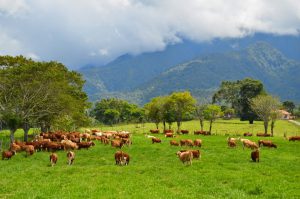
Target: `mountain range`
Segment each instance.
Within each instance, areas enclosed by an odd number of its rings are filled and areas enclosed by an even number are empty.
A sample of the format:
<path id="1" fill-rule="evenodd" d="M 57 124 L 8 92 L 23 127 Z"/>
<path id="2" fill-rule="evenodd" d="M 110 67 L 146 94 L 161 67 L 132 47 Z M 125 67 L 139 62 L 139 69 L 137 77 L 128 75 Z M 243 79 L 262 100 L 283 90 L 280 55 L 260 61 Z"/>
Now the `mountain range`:
<path id="1" fill-rule="evenodd" d="M 300 103 L 300 37 L 296 36 L 280 36 L 261 34 L 238 39 L 220 39 L 209 42 L 198 43 L 185 40 L 181 43 L 173 45 L 167 46 L 165 50 L 158 52 L 145 53 L 135 56 L 126 54 L 103 66 L 88 66 L 84 67 L 79 70 L 83 75 L 86 80 L 85 90 L 88 94 L 91 101 L 95 101 L 102 98 L 113 97 L 122 98 L 140 104 L 144 104 L 157 95 L 166 95 L 173 91 L 190 90 L 196 98 L 209 97 L 213 94 L 223 80 L 236 80 L 248 77 L 261 80 L 264 84 L 267 91 L 272 94 L 278 96 L 283 100 L 292 100 Z"/>

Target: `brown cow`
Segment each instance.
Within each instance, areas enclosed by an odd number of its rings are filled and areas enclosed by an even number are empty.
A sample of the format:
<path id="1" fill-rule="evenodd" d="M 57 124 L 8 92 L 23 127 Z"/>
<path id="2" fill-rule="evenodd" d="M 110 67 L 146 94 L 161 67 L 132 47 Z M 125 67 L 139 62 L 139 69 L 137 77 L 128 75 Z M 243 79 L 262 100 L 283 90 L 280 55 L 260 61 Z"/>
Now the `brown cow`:
<path id="1" fill-rule="evenodd" d="M 197 139 L 195 140 L 194 141 L 194 146 L 201 147 L 202 145 L 202 140 L 201 139 Z"/>
<path id="2" fill-rule="evenodd" d="M 165 133 L 165 137 L 174 137 L 176 136 L 172 133 Z"/>
<path id="3" fill-rule="evenodd" d="M 183 152 L 178 151 L 176 154 L 177 154 L 179 158 L 182 162 L 183 164 L 188 163 L 186 164 L 192 165 L 193 153 L 191 151 L 187 151 Z"/>
<path id="4" fill-rule="evenodd" d="M 300 141 L 300 136 L 292 136 L 287 139 L 290 141 Z"/>
<path id="5" fill-rule="evenodd" d="M 277 144 L 276 146 L 272 141 L 268 140 L 259 140 L 258 142 L 260 148 L 262 146 L 260 145 L 266 146 L 270 148 L 272 147 L 277 148 Z"/>
<path id="6" fill-rule="evenodd" d="M 255 162 L 259 162 L 259 151 L 257 148 L 256 150 L 251 152 L 251 159 Z"/>
<path id="7" fill-rule="evenodd" d="M 2 154 L 2 160 L 6 159 L 10 160 L 8 159 L 11 159 L 12 156 L 15 155 L 15 151 L 3 151 Z"/>
<path id="8" fill-rule="evenodd" d="M 159 133 L 159 129 L 152 129 L 149 131 L 153 134 L 158 134 Z"/>
<path id="9" fill-rule="evenodd" d="M 247 132 L 243 134 L 245 137 L 248 136 L 252 136 L 252 133 L 248 132 Z"/>
<path id="10" fill-rule="evenodd" d="M 257 133 L 256 136 L 261 137 L 270 137 L 271 135 L 272 134 L 259 133 Z"/>
<path id="11" fill-rule="evenodd" d="M 187 130 L 181 130 L 180 132 L 183 134 L 188 134 L 190 132 Z"/>
<path id="12" fill-rule="evenodd" d="M 201 152 L 198 150 L 180 150 L 180 152 L 184 152 L 188 151 L 192 152 L 193 156 L 193 159 L 201 159 Z"/>
<path id="13" fill-rule="evenodd" d="M 172 145 L 175 146 L 179 146 L 179 143 L 177 142 L 178 141 L 172 140 L 170 142 L 171 147 Z"/>
<path id="14" fill-rule="evenodd" d="M 57 163 L 58 157 L 56 153 L 52 153 L 50 156 L 50 163 L 52 167 Z"/>
<path id="15" fill-rule="evenodd" d="M 72 165 L 74 160 L 75 160 L 75 153 L 73 151 L 69 151 L 67 154 L 68 161 L 68 165 Z"/>
<path id="16" fill-rule="evenodd" d="M 95 146 L 95 143 L 91 141 L 87 142 L 81 142 L 76 145 L 78 145 L 78 149 L 85 148 L 85 149 L 89 149 L 91 146 Z"/>
<path id="17" fill-rule="evenodd" d="M 112 140 L 111 142 L 111 146 L 117 148 L 122 148 L 122 147 L 124 143 L 123 144 L 122 140 Z"/>
<path id="18" fill-rule="evenodd" d="M 122 151 L 118 151 L 115 153 L 115 157 L 116 165 L 121 165 L 119 166 L 124 165 L 128 165 L 130 160 L 130 156 L 126 153 Z"/>
<path id="19" fill-rule="evenodd" d="M 161 143 L 161 140 L 158 138 L 152 138 L 152 144 L 157 143 Z"/>

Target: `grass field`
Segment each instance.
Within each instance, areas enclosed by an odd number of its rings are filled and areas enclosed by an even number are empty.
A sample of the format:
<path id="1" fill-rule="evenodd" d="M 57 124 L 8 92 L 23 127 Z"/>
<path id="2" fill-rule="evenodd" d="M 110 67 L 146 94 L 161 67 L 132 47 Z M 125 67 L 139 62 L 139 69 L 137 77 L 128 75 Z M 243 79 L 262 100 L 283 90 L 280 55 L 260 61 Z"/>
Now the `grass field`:
<path id="1" fill-rule="evenodd" d="M 299 134 L 298 127 L 284 121 L 278 122 L 275 137 L 267 138 L 272 140 L 278 145 L 277 149 L 260 148 L 261 158 L 259 163 L 250 162 L 250 149 L 243 150 L 240 143 L 236 149 L 228 149 L 226 143 L 227 136 L 221 135 L 227 133 L 238 134 L 249 130 L 249 124 L 234 120 L 232 121 L 218 121 L 212 129 L 220 135 L 208 136 L 202 136 L 186 135 L 175 138 L 176 140 L 188 138 L 194 139 L 199 138 L 203 139 L 202 159 L 193 161 L 192 166 L 184 166 L 178 159 L 174 153 L 182 147 L 170 147 L 168 138 L 158 135 L 163 141 L 161 144 L 152 144 L 143 134 L 155 126 L 151 124 L 146 124 L 145 128 L 137 128 L 133 125 L 123 125 L 112 128 L 130 130 L 133 134 L 133 145 L 129 147 L 124 147 L 123 150 L 129 153 L 132 159 L 129 166 L 120 167 L 114 165 L 114 154 L 117 150 L 109 146 L 105 146 L 97 142 L 95 147 L 88 150 L 82 150 L 76 151 L 76 158 L 74 166 L 66 166 L 66 152 L 57 152 L 59 157 L 57 165 L 53 167 L 49 167 L 49 152 L 39 152 L 25 159 L 24 153 L 19 153 L 10 160 L 0 161 L 0 198 L 300 198 L 300 142 L 289 142 L 282 137 L 283 133 L 294 134 Z M 183 128 L 194 130 L 198 129 L 198 121 L 191 121 L 183 124 Z M 259 123 L 253 129 L 254 133 L 263 130 Z M 258 141 L 258 137 L 252 137 L 251 140 Z M 113 129 L 110 127 L 98 127 L 104 129 Z M 2 132 L 1 137 L 5 136 L 7 132 Z M 22 136 L 19 131 L 16 136 Z"/>

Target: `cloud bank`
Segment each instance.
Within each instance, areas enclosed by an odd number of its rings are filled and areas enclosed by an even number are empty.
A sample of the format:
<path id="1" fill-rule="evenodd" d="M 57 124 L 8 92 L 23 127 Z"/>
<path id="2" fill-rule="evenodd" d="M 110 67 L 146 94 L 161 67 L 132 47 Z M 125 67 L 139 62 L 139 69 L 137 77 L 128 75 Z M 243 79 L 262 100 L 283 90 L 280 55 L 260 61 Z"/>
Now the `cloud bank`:
<path id="1" fill-rule="evenodd" d="M 44 0 L 40 1 L 32 0 L 0 0 L 0 54 L 18 55 L 20 54 L 40 60 L 56 60 L 62 62 L 71 68 L 76 68 L 88 63 L 97 63 L 102 64 L 126 53 L 133 54 L 163 50 L 169 44 L 180 42 L 184 38 L 199 42 L 208 41 L 215 38 L 236 38 L 259 32 L 283 35 L 299 35 L 300 25 L 300 4 L 298 0 L 217 0 L 111 0 L 107 1 L 89 0 Z"/>

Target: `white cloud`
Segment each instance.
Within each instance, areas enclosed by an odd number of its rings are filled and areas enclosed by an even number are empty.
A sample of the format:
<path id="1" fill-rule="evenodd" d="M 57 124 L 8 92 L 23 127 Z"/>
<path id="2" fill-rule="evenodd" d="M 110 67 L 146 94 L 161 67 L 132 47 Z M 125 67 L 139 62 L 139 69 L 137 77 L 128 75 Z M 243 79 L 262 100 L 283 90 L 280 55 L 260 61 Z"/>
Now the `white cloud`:
<path id="1" fill-rule="evenodd" d="M 87 1 L 81 0 L 45 0 L 41 1 L 29 0 L 0 0 L 0 25 L 0 40 L 0 53 L 6 52 L 14 55 L 20 53 L 27 55 L 31 53 L 43 60 L 56 60 L 61 61 L 71 67 L 92 63 L 103 63 L 125 53 L 138 54 L 142 52 L 156 51 L 164 49 L 167 44 L 180 42 L 182 37 L 188 38 L 197 41 L 208 41 L 215 38 L 240 37 L 256 32 L 263 32 L 277 34 L 299 34 L 300 20 L 300 5 L 298 0 L 222 0 L 188 0 L 184 1 L 172 0 L 115 0 L 103 1 L 91 0 Z"/>

